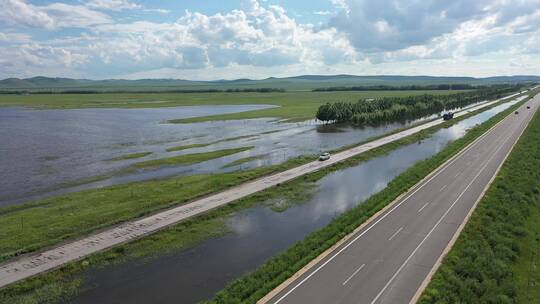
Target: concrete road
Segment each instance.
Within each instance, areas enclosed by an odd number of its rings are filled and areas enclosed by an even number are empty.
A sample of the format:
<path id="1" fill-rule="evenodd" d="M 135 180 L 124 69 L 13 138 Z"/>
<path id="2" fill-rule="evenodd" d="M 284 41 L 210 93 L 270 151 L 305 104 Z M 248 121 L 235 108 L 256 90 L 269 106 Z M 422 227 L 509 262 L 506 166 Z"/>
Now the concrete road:
<path id="1" fill-rule="evenodd" d="M 135 220 L 57 247 L 38 253 L 28 255 L 0 265 L 0 287 L 2 287 L 37 274 L 57 268 L 66 263 L 80 259 L 88 255 L 144 236 L 186 219 L 237 200 L 263 190 L 326 167 L 349 158 L 416 133 L 420 131 L 442 123 L 442 119 L 438 119 L 403 131 L 347 150 L 333 155 L 330 160 L 323 162 L 316 161 L 282 172 L 255 180 L 174 208 L 140 219 Z M 457 113 L 454 117 L 459 117 L 468 113 L 491 105 L 501 100 L 496 100 L 478 105 Z M 518 93 L 504 98 L 515 97 Z"/>
<path id="2" fill-rule="evenodd" d="M 408 303 L 413 301 L 438 265 L 440 259 L 450 247 L 479 200 L 530 120 L 540 103 L 540 94 L 527 103 L 531 109 L 522 106 L 518 114 L 511 114 L 501 122 L 411 190 L 384 212 L 373 218 L 371 222 L 356 232 L 346 241 L 270 299 L 269 303 L 277 304 L 294 303 L 372 303 Z"/>

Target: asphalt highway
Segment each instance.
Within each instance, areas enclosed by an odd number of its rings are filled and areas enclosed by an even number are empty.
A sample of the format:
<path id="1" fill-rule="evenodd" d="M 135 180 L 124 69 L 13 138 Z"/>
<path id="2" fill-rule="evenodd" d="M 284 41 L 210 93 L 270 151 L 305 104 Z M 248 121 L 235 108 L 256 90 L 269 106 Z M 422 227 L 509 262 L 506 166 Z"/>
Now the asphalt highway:
<path id="1" fill-rule="evenodd" d="M 349 237 L 347 241 L 319 260 L 316 264 L 278 292 L 268 302 L 273 304 L 300 303 L 320 304 L 335 303 L 409 303 L 415 299 L 460 231 L 470 214 L 496 174 L 540 104 L 540 94 L 527 103 L 531 109 L 522 106 L 519 110 L 519 114 L 511 114 L 440 168 L 429 177 L 418 184 L 390 207 L 372 219 L 369 223 Z"/>

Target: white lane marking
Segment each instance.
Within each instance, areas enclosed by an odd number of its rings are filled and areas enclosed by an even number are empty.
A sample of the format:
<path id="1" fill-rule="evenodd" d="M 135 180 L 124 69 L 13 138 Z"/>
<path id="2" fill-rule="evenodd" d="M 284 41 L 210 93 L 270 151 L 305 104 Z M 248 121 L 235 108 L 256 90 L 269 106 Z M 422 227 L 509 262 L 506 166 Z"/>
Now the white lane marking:
<path id="1" fill-rule="evenodd" d="M 418 213 L 419 213 L 430 203 L 428 202 L 424 204 L 418 211 Z"/>
<path id="2" fill-rule="evenodd" d="M 453 159 L 445 165 L 437 172 L 416 189 L 413 191 L 400 202 L 396 204 L 396 205 L 367 228 L 361 233 L 353 239 L 346 245 L 308 275 L 276 301 L 274 304 L 278 304 L 280 302 L 314 275 L 355 242 L 385 218 L 422 188 L 435 178 L 447 168 L 463 156 L 463 155 L 474 147 L 495 130 L 499 126 L 503 124 L 501 123 L 507 120 L 503 119 L 490 129 L 486 132 L 477 138 L 470 146 L 463 150 L 457 153 L 454 159 Z"/>
<path id="3" fill-rule="evenodd" d="M 354 273 L 350 275 L 342 284 L 342 285 L 346 285 L 361 269 L 366 265 L 364 264 L 362 264 L 358 269 L 353 272 Z"/>
<path id="4" fill-rule="evenodd" d="M 390 241 L 398 234 L 403 230 L 403 227 L 400 227 L 388 240 Z"/>
<path id="5" fill-rule="evenodd" d="M 462 172 L 458 172 L 455 176 L 456 178 L 460 176 Z"/>
<path id="6" fill-rule="evenodd" d="M 498 152 L 507 142 L 510 139 L 513 132 L 510 133 L 510 134 L 485 163 L 480 170 L 466 187 L 440 218 L 424 238 L 403 263 L 385 285 L 383 288 L 371 302 L 371 304 L 374 304 L 380 297 L 397 276 L 427 239 L 438 226 L 442 221 L 463 195 L 476 180 L 481 173 L 482 173 L 489 163 Z"/>
<path id="7" fill-rule="evenodd" d="M 440 191 L 443 191 L 447 186 L 448 185 L 443 185 L 445 186 L 441 187 Z"/>

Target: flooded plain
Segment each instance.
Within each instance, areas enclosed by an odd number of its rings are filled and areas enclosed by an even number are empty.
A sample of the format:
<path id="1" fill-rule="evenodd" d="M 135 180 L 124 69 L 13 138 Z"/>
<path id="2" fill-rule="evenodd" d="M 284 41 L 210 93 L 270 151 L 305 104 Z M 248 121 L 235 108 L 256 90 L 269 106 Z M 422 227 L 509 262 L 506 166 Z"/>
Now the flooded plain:
<path id="1" fill-rule="evenodd" d="M 516 102 L 514 101 L 496 107 L 466 119 L 448 128 L 439 130 L 428 138 L 418 142 L 401 147 L 389 153 L 348 168 L 328 174 L 317 182 L 314 192 L 306 202 L 296 204 L 282 212 L 274 212 L 265 201 L 255 207 L 240 211 L 227 218 L 227 225 L 231 232 L 221 237 L 210 239 L 194 247 L 149 260 L 134 260 L 106 268 L 90 270 L 85 275 L 85 281 L 82 293 L 71 302 L 78 303 L 196 303 L 210 298 L 232 280 L 262 264 L 265 260 L 304 238 L 307 234 L 328 224 L 334 217 L 359 204 L 373 194 L 383 189 L 391 180 L 418 161 L 428 158 L 440 151 L 451 142 L 461 137 L 473 126 L 483 122 Z"/>
<path id="2" fill-rule="evenodd" d="M 313 154 L 360 142 L 371 137 L 384 134 L 410 124 L 406 122 L 375 127 L 355 128 L 348 126 L 322 125 L 312 121 L 297 123 L 280 122 L 273 118 L 178 124 L 166 123 L 171 119 L 246 111 L 273 107 L 260 105 L 242 105 L 238 106 L 201 106 L 147 109 L 84 109 L 62 110 L 35 110 L 24 108 L 0 108 L 0 169 L 0 207 L 24 202 L 33 199 L 86 189 L 109 186 L 114 184 L 180 175 L 213 172 L 222 172 L 280 163 L 289 158 L 301 155 Z M 118 175 L 114 173 L 137 162 L 186 154 L 214 151 L 249 146 L 254 146 L 251 150 L 190 165 L 181 165 L 144 170 Z M 167 153 L 168 148 L 187 145 L 212 143 L 207 146 Z M 142 158 L 111 161 L 112 158 L 143 152 L 152 153 Z M 250 161 L 236 165 L 226 166 L 245 157 L 256 157 Z"/>

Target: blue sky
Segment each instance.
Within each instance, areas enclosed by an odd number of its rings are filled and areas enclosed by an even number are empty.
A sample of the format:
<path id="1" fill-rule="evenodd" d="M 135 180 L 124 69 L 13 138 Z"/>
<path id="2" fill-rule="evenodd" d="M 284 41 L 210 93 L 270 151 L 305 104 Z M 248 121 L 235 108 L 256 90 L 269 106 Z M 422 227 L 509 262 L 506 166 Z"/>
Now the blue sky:
<path id="1" fill-rule="evenodd" d="M 53 1 L 37 0 L 0 0 L 0 78 L 15 77 L 50 76 L 101 79 L 108 78 L 154 78 L 211 79 L 259 78 L 305 74 L 343 74 L 372 75 L 377 74 L 490 76 L 495 75 L 540 74 L 540 0 L 399 0 L 301 0 L 192 0 L 170 1 L 128 0 Z"/>

